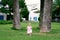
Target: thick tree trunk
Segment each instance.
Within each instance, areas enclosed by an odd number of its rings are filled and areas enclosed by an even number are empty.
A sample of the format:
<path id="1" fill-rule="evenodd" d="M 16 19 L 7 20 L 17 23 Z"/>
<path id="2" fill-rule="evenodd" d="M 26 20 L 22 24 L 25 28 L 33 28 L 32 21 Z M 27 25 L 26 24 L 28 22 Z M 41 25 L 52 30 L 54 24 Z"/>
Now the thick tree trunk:
<path id="1" fill-rule="evenodd" d="M 40 32 L 50 32 L 51 30 L 51 15 L 52 11 L 51 13 L 52 9 L 51 11 L 52 7 L 52 0 L 45 0 L 44 5 L 44 9 L 42 22 L 40 30 Z"/>
<path id="2" fill-rule="evenodd" d="M 14 15 L 13 16 L 14 20 L 13 21 L 13 28 L 18 29 L 20 29 L 20 18 L 19 7 L 19 0 L 13 0 L 14 4 L 13 2 L 13 11 Z"/>
<path id="3" fill-rule="evenodd" d="M 40 19 L 39 24 L 39 28 L 41 28 L 42 22 L 43 14 L 44 4 L 44 0 L 39 1 L 41 2 L 40 7 Z"/>

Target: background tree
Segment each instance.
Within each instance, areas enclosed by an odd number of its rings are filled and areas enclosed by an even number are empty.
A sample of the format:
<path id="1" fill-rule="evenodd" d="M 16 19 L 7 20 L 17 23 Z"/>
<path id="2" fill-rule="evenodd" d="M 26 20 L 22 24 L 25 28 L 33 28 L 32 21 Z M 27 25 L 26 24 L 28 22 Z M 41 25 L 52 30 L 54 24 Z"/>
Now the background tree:
<path id="1" fill-rule="evenodd" d="M 24 19 L 25 17 L 27 21 L 28 19 L 29 12 L 26 5 L 25 4 L 25 0 L 19 0 L 19 5 L 21 9 L 20 15 L 21 14 Z"/>
<path id="2" fill-rule="evenodd" d="M 14 13 L 13 18 L 13 28 L 18 29 L 20 29 L 20 18 L 19 7 L 19 0 L 13 0 L 13 15 Z"/>
<path id="3" fill-rule="evenodd" d="M 58 17 L 60 14 L 60 10 L 59 12 L 60 8 L 60 0 L 55 0 L 53 1 L 52 12 L 52 20 L 54 21 L 57 15 Z"/>
<path id="4" fill-rule="evenodd" d="M 11 0 L 2 0 L 2 4 L 3 6 L 0 10 L 2 11 L 0 12 L 9 13 L 10 16 L 13 11 L 13 1 Z M 29 12 L 26 5 L 25 4 L 25 0 L 19 0 L 19 7 L 21 10 L 20 14 L 22 15 L 20 19 L 23 17 L 24 18 L 28 19 L 28 16 Z M 9 5 L 9 9 L 8 7 L 9 10 L 6 10 L 5 6 L 8 4 Z M 10 18 L 12 18 L 11 16 Z"/>
<path id="5" fill-rule="evenodd" d="M 23 7 L 25 8 L 22 8 L 20 13 L 24 19 L 25 17 L 27 21 L 28 19 L 29 12 L 27 8 L 28 7 Z"/>
<path id="6" fill-rule="evenodd" d="M 1 8 L 1 12 L 8 13 L 11 15 L 12 12 L 14 13 L 13 19 L 14 18 L 13 27 L 17 29 L 20 29 L 20 21 L 19 21 L 21 19 L 21 17 L 25 17 L 26 18 L 28 17 L 28 11 L 26 5 L 25 5 L 25 0 L 2 0 L 2 5 L 4 6 Z M 9 7 L 7 11 L 5 7 L 8 3 Z M 19 11 L 20 10 L 20 12 Z M 21 13 L 19 14 L 19 13 Z M 20 14 L 22 14 L 20 15 Z M 22 15 L 22 16 L 21 16 Z M 19 17 L 20 16 L 20 17 Z"/>
<path id="7" fill-rule="evenodd" d="M 15 0 L 2 0 L 2 5 L 4 6 L 0 9 L 2 13 L 3 12 L 3 13 L 9 13 L 9 15 L 11 15 L 11 13 L 14 13 L 14 22 L 13 23 L 14 23 L 14 26 L 13 27 L 15 27 L 17 29 L 21 28 L 19 27 L 20 23 L 19 23 L 20 21 L 19 20 L 22 19 L 22 17 L 28 19 L 28 14 L 29 12 L 28 12 L 27 6 L 25 5 L 25 0 L 19 0 L 19 1 L 18 0 L 15 1 Z M 5 8 L 6 5 L 9 5 L 8 11 L 7 8 Z M 19 3 L 16 2 L 16 1 L 18 1 Z M 9 17 L 12 18 L 12 16 Z M 19 13 L 21 14 L 19 15 Z M 18 17 L 19 19 L 17 19 Z M 19 12 L 20 9 L 20 12 Z M 15 6 L 13 7 L 13 6 Z M 19 17 L 19 16 L 21 16 Z M 16 2 L 16 3 L 15 2 Z M 17 3 L 17 4 L 16 3 Z M 16 5 L 15 5 L 16 4 Z M 18 7 L 19 6 L 19 7 Z M 17 7 L 17 8 L 16 7 Z M 16 9 L 16 10 L 15 9 Z M 18 10 L 18 11 L 17 10 Z M 15 14 L 16 13 L 16 14 Z"/>
<path id="8" fill-rule="evenodd" d="M 52 7 L 52 0 L 45 0 L 44 2 L 44 6 L 43 15 L 42 22 L 40 30 L 40 32 L 50 32 L 51 30 L 51 19 Z"/>
<path id="9" fill-rule="evenodd" d="M 11 20 L 13 17 L 11 16 L 11 13 L 12 13 L 12 5 L 13 5 L 13 1 L 12 0 L 2 0 L 2 5 L 4 6 L 0 9 L 1 11 L 2 12 L 6 14 L 8 13 L 9 14 L 9 20 Z M 8 7 L 5 6 L 8 5 Z M 8 17 L 7 18 L 8 18 Z M 7 20 L 8 20 L 8 19 Z"/>

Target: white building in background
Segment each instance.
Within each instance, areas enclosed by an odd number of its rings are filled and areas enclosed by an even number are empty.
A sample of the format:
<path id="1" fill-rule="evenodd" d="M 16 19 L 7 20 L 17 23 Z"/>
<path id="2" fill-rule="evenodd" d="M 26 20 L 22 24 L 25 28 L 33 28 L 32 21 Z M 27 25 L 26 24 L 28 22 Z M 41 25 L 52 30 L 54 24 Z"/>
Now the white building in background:
<path id="1" fill-rule="evenodd" d="M 28 17 L 29 21 L 38 21 L 39 15 L 41 13 L 36 13 L 34 12 L 40 10 L 40 0 L 25 0 L 27 7 L 29 11 L 29 19 Z"/>
<path id="2" fill-rule="evenodd" d="M 0 11 L 0 20 L 6 20 L 7 16 L 5 13 L 1 13 Z"/>

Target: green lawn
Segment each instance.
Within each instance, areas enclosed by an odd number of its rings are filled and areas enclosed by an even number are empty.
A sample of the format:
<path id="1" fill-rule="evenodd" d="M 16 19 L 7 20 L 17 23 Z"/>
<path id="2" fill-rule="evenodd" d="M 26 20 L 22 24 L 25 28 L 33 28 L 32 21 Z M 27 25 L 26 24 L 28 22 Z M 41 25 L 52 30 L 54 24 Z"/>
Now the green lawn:
<path id="1" fill-rule="evenodd" d="M 32 36 L 28 36 L 26 33 L 26 27 L 28 23 L 29 22 L 21 22 L 21 28 L 23 29 L 19 30 L 13 30 L 12 28 L 12 24 L 0 24 L 0 40 L 60 40 L 60 23 L 53 22 L 52 25 L 52 27 L 50 28 L 52 28 L 50 33 L 40 33 L 38 27 L 38 23 L 36 22 L 31 22 L 33 27 L 33 32 Z"/>

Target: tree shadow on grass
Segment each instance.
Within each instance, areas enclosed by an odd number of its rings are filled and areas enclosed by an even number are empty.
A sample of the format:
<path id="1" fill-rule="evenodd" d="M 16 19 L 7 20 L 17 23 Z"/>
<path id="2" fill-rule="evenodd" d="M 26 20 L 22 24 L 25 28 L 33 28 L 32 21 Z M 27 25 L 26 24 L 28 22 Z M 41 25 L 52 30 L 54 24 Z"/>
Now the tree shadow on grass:
<path id="1" fill-rule="evenodd" d="M 18 30 L 18 29 L 11 27 L 12 30 L 23 32 L 27 32 L 27 31 L 26 27 L 20 27 L 22 28 Z M 35 32 L 39 32 L 40 30 L 38 27 L 36 28 L 32 28 L 32 31 Z"/>
<path id="2" fill-rule="evenodd" d="M 51 29 L 51 32 L 46 33 L 48 34 L 59 34 L 60 33 L 60 29 Z M 26 32 L 28 30 L 24 27 L 20 29 L 19 30 L 11 27 L 12 30 L 21 31 L 22 32 Z M 38 28 L 33 28 L 33 30 L 32 28 L 33 32 L 40 32 L 40 29 Z"/>
<path id="3" fill-rule="evenodd" d="M 12 30 L 21 31 L 21 32 L 26 31 L 26 28 L 17 29 L 12 27 L 11 28 Z"/>

